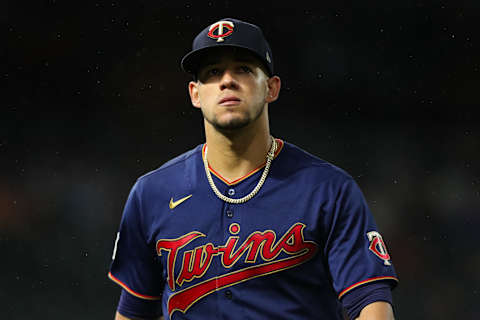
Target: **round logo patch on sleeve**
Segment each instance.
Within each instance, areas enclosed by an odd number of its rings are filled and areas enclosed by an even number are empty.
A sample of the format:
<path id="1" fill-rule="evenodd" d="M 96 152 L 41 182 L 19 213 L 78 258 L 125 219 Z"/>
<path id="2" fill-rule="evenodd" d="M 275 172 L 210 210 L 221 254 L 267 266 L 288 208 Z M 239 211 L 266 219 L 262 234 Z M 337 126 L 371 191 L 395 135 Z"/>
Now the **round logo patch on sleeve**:
<path id="1" fill-rule="evenodd" d="M 370 242 L 369 246 L 369 250 L 372 252 L 378 257 L 384 261 L 384 265 L 390 266 L 391 264 L 390 259 L 390 255 L 389 255 L 385 244 L 383 240 L 381 235 L 376 231 L 371 231 L 367 233 L 367 236 Z"/>

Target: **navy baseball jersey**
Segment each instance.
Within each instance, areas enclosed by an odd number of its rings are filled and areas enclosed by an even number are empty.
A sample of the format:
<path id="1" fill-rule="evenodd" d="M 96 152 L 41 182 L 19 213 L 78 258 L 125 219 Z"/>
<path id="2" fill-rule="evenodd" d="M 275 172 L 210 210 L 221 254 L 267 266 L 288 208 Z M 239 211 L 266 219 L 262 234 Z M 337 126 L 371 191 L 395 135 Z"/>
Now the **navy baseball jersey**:
<path id="1" fill-rule="evenodd" d="M 397 278 L 387 250 L 359 187 L 347 173 L 331 164 L 311 155 L 291 144 L 278 140 L 278 148 L 265 183 L 257 195 L 242 205 L 226 203 L 216 196 L 208 183 L 202 158 L 206 145 L 201 145 L 138 179 L 127 200 L 115 246 L 109 277 L 134 296 L 151 300 L 161 300 L 164 319 L 343 319 L 340 300 L 344 294 L 363 284 L 378 281 L 390 281 L 394 287 Z M 250 193 L 257 184 L 264 166 L 235 181 L 228 181 L 210 168 L 215 184 L 221 192 L 231 198 L 240 198 Z"/>

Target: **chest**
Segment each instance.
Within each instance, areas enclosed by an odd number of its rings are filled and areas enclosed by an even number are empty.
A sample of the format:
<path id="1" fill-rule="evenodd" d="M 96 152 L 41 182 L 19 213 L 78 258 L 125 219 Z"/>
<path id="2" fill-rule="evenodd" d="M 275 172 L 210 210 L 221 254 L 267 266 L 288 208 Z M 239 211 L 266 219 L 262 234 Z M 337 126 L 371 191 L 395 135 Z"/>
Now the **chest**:
<path id="1" fill-rule="evenodd" d="M 165 284 L 164 297 L 168 314 L 176 310 L 185 311 L 195 304 L 197 310 L 204 303 L 215 301 L 219 292 L 241 293 L 247 300 L 254 295 L 259 286 L 265 294 L 273 295 L 279 293 L 279 287 L 296 285 L 300 288 L 307 287 L 317 291 L 321 288 L 327 288 L 325 292 L 330 292 L 330 287 L 322 253 L 323 233 L 323 212 L 328 208 L 328 201 L 314 189 L 305 191 L 290 182 L 268 181 L 257 195 L 243 204 L 231 204 L 218 199 L 207 183 L 190 190 L 180 190 L 169 196 L 159 195 L 148 205 L 148 215 L 153 217 L 148 227 L 150 239 L 160 260 Z M 245 183 L 233 186 L 219 185 L 219 190 L 225 195 L 232 198 L 239 198 L 245 196 L 255 187 L 256 182 L 253 178 L 251 183 Z"/>

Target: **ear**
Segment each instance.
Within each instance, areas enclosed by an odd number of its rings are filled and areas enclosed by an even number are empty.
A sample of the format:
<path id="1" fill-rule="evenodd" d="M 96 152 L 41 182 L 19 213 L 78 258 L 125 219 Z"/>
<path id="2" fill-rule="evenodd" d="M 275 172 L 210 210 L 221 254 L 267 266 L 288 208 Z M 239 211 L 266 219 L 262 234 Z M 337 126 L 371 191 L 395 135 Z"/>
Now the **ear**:
<path id="1" fill-rule="evenodd" d="M 198 82 L 190 81 L 188 87 L 191 100 L 193 106 L 197 108 L 199 108 L 201 107 L 200 102 L 198 88 L 199 84 Z"/>
<path id="2" fill-rule="evenodd" d="M 267 87 L 268 85 L 267 91 L 267 95 L 265 99 L 266 102 L 269 103 L 276 101 L 278 98 L 281 86 L 281 81 L 279 77 L 277 76 L 273 76 L 268 79 L 267 80 Z"/>

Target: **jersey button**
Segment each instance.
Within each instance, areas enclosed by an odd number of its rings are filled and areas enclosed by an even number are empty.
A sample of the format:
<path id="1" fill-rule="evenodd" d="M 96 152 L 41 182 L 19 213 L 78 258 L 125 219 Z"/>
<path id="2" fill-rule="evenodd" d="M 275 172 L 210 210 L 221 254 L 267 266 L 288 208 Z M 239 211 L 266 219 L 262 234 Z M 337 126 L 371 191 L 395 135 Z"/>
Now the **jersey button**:
<path id="1" fill-rule="evenodd" d="M 232 299 L 232 292 L 230 290 L 226 290 L 225 293 L 225 297 L 230 300 Z"/>
<path id="2" fill-rule="evenodd" d="M 235 190 L 232 188 L 228 190 L 228 195 L 231 196 L 235 195 Z"/>
<path id="3" fill-rule="evenodd" d="M 226 214 L 228 218 L 232 218 L 233 216 L 233 211 L 232 210 L 228 210 L 227 209 Z"/>

